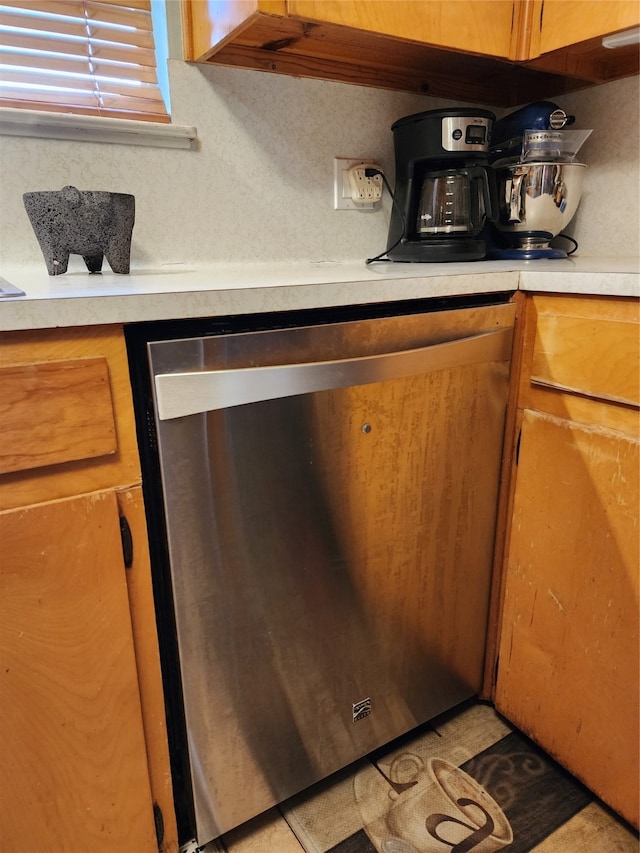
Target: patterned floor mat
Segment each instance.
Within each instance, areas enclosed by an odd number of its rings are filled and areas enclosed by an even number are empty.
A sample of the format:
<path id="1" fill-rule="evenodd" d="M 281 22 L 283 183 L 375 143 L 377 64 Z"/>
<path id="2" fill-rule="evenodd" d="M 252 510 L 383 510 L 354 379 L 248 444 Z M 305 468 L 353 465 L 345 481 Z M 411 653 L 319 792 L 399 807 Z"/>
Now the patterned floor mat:
<path id="1" fill-rule="evenodd" d="M 491 706 L 478 703 L 447 719 L 363 761 L 281 806 L 281 811 L 306 853 L 528 853 L 638 853 L 638 838 L 594 800 L 593 795 L 525 738 L 502 721 Z"/>

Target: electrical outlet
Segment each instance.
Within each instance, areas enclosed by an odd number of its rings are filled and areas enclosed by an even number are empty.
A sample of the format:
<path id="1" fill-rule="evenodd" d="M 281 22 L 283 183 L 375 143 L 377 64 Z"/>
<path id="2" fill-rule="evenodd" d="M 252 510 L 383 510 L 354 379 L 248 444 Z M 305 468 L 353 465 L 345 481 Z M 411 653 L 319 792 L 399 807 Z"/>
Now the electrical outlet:
<path id="1" fill-rule="evenodd" d="M 348 171 L 349 178 L 352 194 L 352 198 L 357 204 L 374 203 L 381 200 L 383 184 L 381 175 L 380 174 L 369 177 L 366 174 L 366 169 L 371 168 L 379 168 L 374 164 L 369 162 L 351 167 Z"/>
<path id="2" fill-rule="evenodd" d="M 364 168 L 380 168 L 371 159 L 363 158 L 334 158 L 334 209 L 340 210 L 347 209 L 353 210 L 373 209 L 375 201 L 381 201 L 383 184 L 381 176 L 367 178 L 364 173 Z"/>

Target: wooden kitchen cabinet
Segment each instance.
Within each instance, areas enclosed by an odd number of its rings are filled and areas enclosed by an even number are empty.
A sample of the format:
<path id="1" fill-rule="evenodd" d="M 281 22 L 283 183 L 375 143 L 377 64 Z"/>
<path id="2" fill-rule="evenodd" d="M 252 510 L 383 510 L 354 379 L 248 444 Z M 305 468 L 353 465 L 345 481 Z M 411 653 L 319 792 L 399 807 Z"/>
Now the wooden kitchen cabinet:
<path id="1" fill-rule="evenodd" d="M 143 504 L 125 345 L 121 327 L 5 333 L 0 344 L 0 672 L 0 847 L 4 850 L 33 849 L 74 853 L 79 849 L 107 853 L 126 850 L 176 852 L 177 846 Z M 132 533 L 133 553 L 126 553 L 121 537 L 122 524 Z"/>
<path id="2" fill-rule="evenodd" d="M 485 4 L 476 0 L 459 0 L 455 3 L 437 0 L 361 0 L 354 2 L 343 0 L 222 0 L 212 3 L 202 3 L 197 0 L 182 0 L 186 59 L 298 76 L 341 81 L 376 87 L 419 92 L 461 98 L 462 86 L 466 86 L 465 98 L 491 103 L 495 97 L 497 76 L 503 69 L 496 57 L 508 57 L 511 50 L 513 3 L 509 0 L 496 0 L 492 4 L 492 15 L 487 17 Z"/>
<path id="3" fill-rule="evenodd" d="M 357 2 L 344 2 L 340 0 L 286 0 L 286 13 L 289 17 L 353 28 L 357 30 L 454 49 L 505 58 L 511 55 L 513 4 L 512 0 L 493 0 L 490 17 L 486 13 L 486 9 L 475 0 L 458 0 L 454 3 L 431 0 L 404 0 L 400 3 L 395 0 L 361 0 Z"/>
<path id="4" fill-rule="evenodd" d="M 527 53 L 529 60 L 528 67 L 546 71 L 570 78 L 580 78 L 587 82 L 598 83 L 638 73 L 638 44 L 612 49 L 602 47 L 601 37 L 640 26 L 640 4 L 634 0 L 613 0 L 609 2 L 595 2 L 591 0 L 533 0 L 529 13 L 531 24 L 531 36 Z"/>
<path id="5" fill-rule="evenodd" d="M 534 296 L 527 301 L 517 419 L 519 432 L 510 524 L 507 540 L 495 702 L 499 711 L 538 743 L 632 824 L 638 827 L 638 726 L 639 722 L 638 565 L 640 355 L 639 350 L 638 300 L 585 297 Z"/>
<path id="6" fill-rule="evenodd" d="M 147 852 L 156 849 L 151 795 L 120 540 L 117 501 L 114 492 L 101 492 L 0 513 L 0 538 L 4 544 L 0 571 L 3 614 L 0 631 L 2 750 L 3 757 L 0 832 L 3 849 L 84 850 L 92 851 L 133 849 Z"/>
<path id="7" fill-rule="evenodd" d="M 182 0 L 185 57 L 189 60 L 415 92 L 499 106 L 513 106 L 638 72 L 637 50 L 610 51 L 592 43 L 593 37 L 633 25 L 635 3 L 598 4 L 590 1 L 544 0 L 544 15 L 542 0 L 493 0 L 489 14 L 485 0 L 254 0 Z M 565 23 L 564 8 L 570 13 Z M 611 12 L 610 7 L 624 7 Z"/>
<path id="8" fill-rule="evenodd" d="M 532 28 L 532 34 L 529 58 L 594 39 L 620 31 L 637 27 L 640 23 L 640 4 L 634 0 L 612 0 L 612 2 L 593 2 L 593 0 L 533 0 L 532 14 L 536 25 Z"/>
<path id="9" fill-rule="evenodd" d="M 308 48 L 313 50 L 314 31 L 325 26 L 338 45 L 339 32 L 332 27 L 347 27 L 353 30 L 352 38 L 357 39 L 357 33 L 368 33 L 470 52 L 506 58 L 511 55 L 513 6 L 512 0 L 493 0 L 491 16 L 487 16 L 484 4 L 475 0 L 459 0 L 455 3 L 427 0 L 362 0 L 353 3 L 342 0 L 223 0 L 205 5 L 197 1 L 185 3 L 186 16 L 190 24 L 189 58 L 196 59 L 209 53 L 229 36 L 236 39 L 240 29 L 256 27 L 257 34 L 263 32 L 255 26 L 261 19 L 265 25 L 289 27 L 293 38 L 298 34 L 309 42 Z M 325 47 L 328 57 L 334 49 L 331 43 Z M 273 51 L 292 45 L 273 45 Z M 248 33 L 240 43 L 250 44 Z M 256 37 L 255 46 L 261 46 Z"/>

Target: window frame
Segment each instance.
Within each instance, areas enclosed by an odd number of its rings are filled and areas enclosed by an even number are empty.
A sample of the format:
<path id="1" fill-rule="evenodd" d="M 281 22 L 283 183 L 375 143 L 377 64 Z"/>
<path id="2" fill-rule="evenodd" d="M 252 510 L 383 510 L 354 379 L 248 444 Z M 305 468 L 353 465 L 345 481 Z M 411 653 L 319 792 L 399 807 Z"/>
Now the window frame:
<path id="1" fill-rule="evenodd" d="M 86 115 L 81 113 L 57 112 L 50 110 L 0 106 L 0 135 L 81 141 L 104 142 L 188 149 L 198 148 L 197 129 L 192 126 L 177 125 L 171 122 L 159 122 L 121 117 L 114 118 L 102 115 Z M 170 112 L 168 67 L 168 60 L 176 51 L 177 45 L 182 60 L 181 22 L 178 5 L 167 0 L 150 0 L 156 44 L 156 58 L 158 81 L 168 112 Z M 157 28 L 158 22 L 165 23 L 160 34 Z"/>

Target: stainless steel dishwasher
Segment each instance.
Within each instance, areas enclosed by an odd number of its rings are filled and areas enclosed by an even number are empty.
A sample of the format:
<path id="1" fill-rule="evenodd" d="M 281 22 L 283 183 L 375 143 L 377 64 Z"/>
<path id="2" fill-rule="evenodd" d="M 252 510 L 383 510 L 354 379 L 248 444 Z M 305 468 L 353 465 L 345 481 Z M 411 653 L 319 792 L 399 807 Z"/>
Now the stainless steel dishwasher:
<path id="1" fill-rule="evenodd" d="M 177 650 L 176 669 L 165 668 L 165 693 L 179 695 L 188 755 L 183 756 L 193 835 L 201 845 L 476 693 L 481 685 L 514 313 L 511 303 L 272 330 L 148 340 L 150 410 L 159 463 L 162 525 L 165 532 Z"/>

